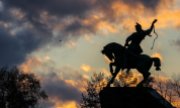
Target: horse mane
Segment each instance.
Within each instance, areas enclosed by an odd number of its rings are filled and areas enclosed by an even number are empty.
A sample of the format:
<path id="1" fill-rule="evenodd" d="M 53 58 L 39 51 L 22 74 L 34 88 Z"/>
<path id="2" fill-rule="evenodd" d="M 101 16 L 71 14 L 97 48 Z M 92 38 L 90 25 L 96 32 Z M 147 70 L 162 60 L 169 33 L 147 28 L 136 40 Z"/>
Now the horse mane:
<path id="1" fill-rule="evenodd" d="M 110 43 L 105 46 L 104 45 L 104 49 L 109 50 L 117 50 L 121 51 L 125 49 L 124 48 L 121 44 L 114 42 L 112 42 Z"/>

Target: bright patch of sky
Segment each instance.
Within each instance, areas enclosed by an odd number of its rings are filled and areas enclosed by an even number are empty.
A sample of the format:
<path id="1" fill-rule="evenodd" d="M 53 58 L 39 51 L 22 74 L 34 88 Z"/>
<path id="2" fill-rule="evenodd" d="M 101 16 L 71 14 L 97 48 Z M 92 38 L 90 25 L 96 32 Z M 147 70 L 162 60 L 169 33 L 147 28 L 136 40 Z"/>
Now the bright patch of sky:
<path id="1" fill-rule="evenodd" d="M 89 38 L 91 39 L 87 41 L 84 37 L 82 37 L 75 42 L 75 46 L 71 47 L 68 47 L 67 45 L 52 47 L 51 48 L 48 52 L 46 50 L 45 52 L 40 50 L 39 52 L 35 52 L 35 54 L 40 56 L 45 55 L 43 56 L 48 55 L 55 63 L 55 67 L 58 68 L 66 66 L 69 66 L 73 68 L 78 70 L 82 64 L 87 64 L 94 68 L 98 69 L 100 68 L 104 68 L 108 70 L 108 65 L 105 61 L 103 56 L 101 53 L 102 47 L 111 42 L 117 42 L 122 44 L 123 46 L 127 36 L 131 34 L 132 33 L 128 33 L 124 32 L 123 34 L 116 34 L 109 36 L 108 35 L 102 36 L 93 36 Z M 172 75 L 179 72 L 180 68 L 179 68 L 178 64 L 180 64 L 179 56 L 179 52 L 177 46 L 173 45 L 173 41 L 179 39 L 179 36 L 180 32 L 176 29 L 166 28 L 168 29 L 155 30 L 157 31 L 159 36 L 156 42 L 153 50 L 150 49 L 152 46 L 153 41 L 155 37 L 154 33 L 152 37 L 146 37 L 144 41 L 143 41 L 141 45 L 143 49 L 145 54 L 151 55 L 155 53 L 160 53 L 163 58 L 162 63 L 162 70 L 160 73 L 164 74 Z M 153 69 L 152 67 L 151 72 L 155 73 L 155 71 L 154 67 Z"/>
<path id="2" fill-rule="evenodd" d="M 175 0 L 174 4 L 175 6 L 173 7 L 179 9 L 180 7 L 180 0 Z"/>

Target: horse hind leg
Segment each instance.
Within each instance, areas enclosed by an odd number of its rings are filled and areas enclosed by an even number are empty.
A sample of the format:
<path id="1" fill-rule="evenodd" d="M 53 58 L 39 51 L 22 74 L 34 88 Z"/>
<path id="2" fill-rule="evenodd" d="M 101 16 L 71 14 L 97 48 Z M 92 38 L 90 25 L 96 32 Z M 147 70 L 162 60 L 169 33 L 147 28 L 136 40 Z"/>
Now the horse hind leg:
<path id="1" fill-rule="evenodd" d="M 154 65 L 155 66 L 157 71 L 160 71 L 161 70 L 160 66 L 161 68 L 161 62 L 159 58 L 152 58 Z"/>
<path id="2" fill-rule="evenodd" d="M 150 81 L 148 80 L 150 75 L 151 75 L 150 72 L 147 72 L 143 73 L 143 75 L 144 79 L 136 86 L 139 87 L 143 87 L 145 85 L 149 85 Z"/>

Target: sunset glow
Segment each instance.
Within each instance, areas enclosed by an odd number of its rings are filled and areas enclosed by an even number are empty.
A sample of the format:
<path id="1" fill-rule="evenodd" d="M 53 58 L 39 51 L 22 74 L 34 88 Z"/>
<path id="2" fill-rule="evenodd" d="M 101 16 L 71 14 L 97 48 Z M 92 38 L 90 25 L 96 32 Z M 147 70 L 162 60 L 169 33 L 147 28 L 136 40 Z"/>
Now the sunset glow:
<path id="1" fill-rule="evenodd" d="M 180 76 L 179 58 L 180 48 L 180 4 L 179 0 L 100 0 L 0 0 L 0 47 L 1 51 L 0 56 L 0 66 L 7 66 L 11 67 L 16 66 L 25 73 L 33 73 L 39 78 L 43 88 L 48 94 L 50 99 L 48 100 L 46 108 L 78 108 L 79 102 L 80 104 L 81 93 L 85 92 L 87 86 L 87 82 L 93 74 L 102 72 L 106 76 L 110 77 L 109 66 L 110 60 L 104 55 L 101 52 L 105 45 L 111 42 L 116 42 L 122 45 L 124 45 L 126 38 L 135 32 L 135 26 L 136 22 L 140 23 L 145 30 L 149 28 L 154 19 L 158 20 L 155 26 L 158 36 L 153 49 L 150 49 L 156 36 L 153 30 L 152 37 L 147 36 L 141 44 L 144 52 L 143 53 L 151 56 L 152 57 L 158 57 L 162 62 L 162 70 L 157 75 L 165 75 L 173 79 L 173 76 Z M 142 75 L 135 70 L 132 70 L 132 76 L 126 81 L 129 82 L 135 81 L 134 85 L 142 79 Z M 152 76 L 157 74 L 152 67 L 151 71 Z M 124 77 L 122 72 L 118 77 Z M 178 100 L 175 104 L 179 104 Z"/>

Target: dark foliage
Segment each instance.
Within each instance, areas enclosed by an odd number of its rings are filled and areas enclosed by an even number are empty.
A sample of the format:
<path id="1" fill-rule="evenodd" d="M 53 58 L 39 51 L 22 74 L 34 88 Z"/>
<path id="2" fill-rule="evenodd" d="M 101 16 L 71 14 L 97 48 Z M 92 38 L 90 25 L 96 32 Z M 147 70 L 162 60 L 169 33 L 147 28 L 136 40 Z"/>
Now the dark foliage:
<path id="1" fill-rule="evenodd" d="M 107 82 L 111 79 L 107 77 L 104 77 L 106 76 L 102 73 L 97 73 L 99 74 L 94 73 L 90 80 L 87 83 L 87 85 L 86 92 L 82 94 L 81 104 L 80 102 L 80 104 L 81 108 L 101 108 L 100 101 L 99 93 L 105 86 L 106 88 Z M 119 78 L 115 79 L 114 83 L 113 84 L 114 87 L 128 87 L 132 85 L 137 84 L 137 78 L 134 78 L 133 73 L 130 72 L 127 76 L 125 73 L 121 73 L 118 77 Z"/>
<path id="2" fill-rule="evenodd" d="M 9 68 L 0 68 L 0 107 L 3 108 L 34 108 L 36 104 L 37 104 L 39 99 L 46 99 L 47 97 L 46 93 L 42 90 L 41 89 L 40 83 L 38 79 L 32 74 L 26 74 L 20 71 L 19 69 L 15 68 L 7 69 Z"/>
<path id="3" fill-rule="evenodd" d="M 100 105 L 100 100 L 99 93 L 103 88 L 104 87 L 106 86 L 106 79 L 104 78 L 104 74 L 100 73 L 101 74 L 94 74 L 90 81 L 88 81 L 88 84 L 86 89 L 86 93 L 83 93 L 82 96 L 81 105 L 80 103 L 81 108 L 101 108 Z"/>

